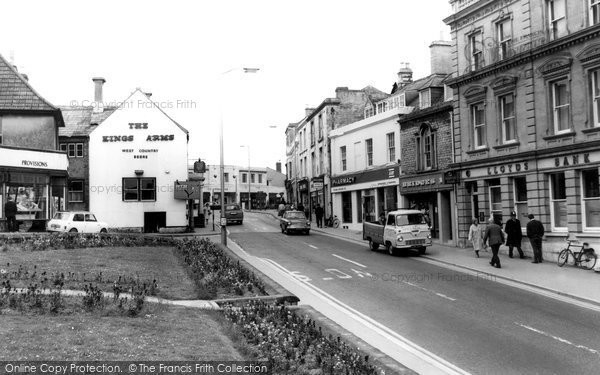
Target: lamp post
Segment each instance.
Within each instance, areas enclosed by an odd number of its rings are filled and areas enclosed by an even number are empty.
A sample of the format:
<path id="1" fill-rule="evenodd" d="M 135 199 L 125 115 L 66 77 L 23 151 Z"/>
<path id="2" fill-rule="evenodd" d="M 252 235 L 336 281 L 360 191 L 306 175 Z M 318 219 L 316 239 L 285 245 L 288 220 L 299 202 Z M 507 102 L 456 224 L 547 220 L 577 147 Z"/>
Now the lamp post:
<path id="1" fill-rule="evenodd" d="M 239 147 L 243 147 L 247 148 L 248 152 L 248 172 L 247 176 L 248 186 L 248 210 L 252 209 L 251 208 L 251 194 L 250 175 L 251 175 L 250 170 L 250 146 L 248 145 L 242 145 Z"/>
<path id="2" fill-rule="evenodd" d="M 225 247 L 227 244 L 226 222 L 225 213 L 225 205 L 224 200 L 223 193 L 225 189 L 224 182 L 224 157 L 223 134 L 223 127 L 224 129 L 223 120 L 223 99 L 221 96 L 220 101 L 220 175 L 221 197 L 221 201 L 220 214 L 221 220 L 220 224 L 221 232 L 221 242 Z M 221 74 L 221 78 L 222 77 L 231 72 L 236 70 L 240 70 L 244 73 L 255 73 L 259 71 L 259 68 L 253 68 L 243 67 L 241 68 L 233 68 L 226 71 Z"/>

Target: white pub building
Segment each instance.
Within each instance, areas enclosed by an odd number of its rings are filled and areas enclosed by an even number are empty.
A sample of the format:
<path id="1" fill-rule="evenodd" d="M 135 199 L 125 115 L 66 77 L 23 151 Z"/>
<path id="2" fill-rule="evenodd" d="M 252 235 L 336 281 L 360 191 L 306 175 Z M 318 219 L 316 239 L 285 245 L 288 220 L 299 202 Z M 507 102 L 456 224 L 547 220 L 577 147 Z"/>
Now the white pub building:
<path id="1" fill-rule="evenodd" d="M 107 222 L 111 228 L 128 229 L 136 231 L 153 232 L 165 227 L 183 227 L 187 225 L 186 212 L 186 201 L 174 199 L 174 186 L 176 181 L 186 181 L 188 176 L 187 163 L 188 131 L 172 119 L 142 91 L 137 89 L 118 108 L 92 131 L 89 136 L 89 208 L 102 220 Z"/>

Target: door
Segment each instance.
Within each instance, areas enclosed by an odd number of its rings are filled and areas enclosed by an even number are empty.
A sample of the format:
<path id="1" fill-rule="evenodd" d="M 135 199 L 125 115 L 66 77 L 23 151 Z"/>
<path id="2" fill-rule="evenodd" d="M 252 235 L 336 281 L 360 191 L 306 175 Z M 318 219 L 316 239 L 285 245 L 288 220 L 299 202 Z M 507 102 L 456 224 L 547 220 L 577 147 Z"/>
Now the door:
<path id="1" fill-rule="evenodd" d="M 82 213 L 76 213 L 78 214 L 74 214 L 72 222 L 72 227 L 76 229 L 79 232 L 84 232 L 85 230 L 85 223 L 84 214 Z"/>
<path id="2" fill-rule="evenodd" d="M 166 212 L 144 212 L 144 233 L 158 233 L 160 228 L 166 227 Z"/>
<path id="3" fill-rule="evenodd" d="M 88 233 L 99 233 L 101 228 L 95 217 L 95 215 L 91 214 L 85 214 L 85 232 Z"/>

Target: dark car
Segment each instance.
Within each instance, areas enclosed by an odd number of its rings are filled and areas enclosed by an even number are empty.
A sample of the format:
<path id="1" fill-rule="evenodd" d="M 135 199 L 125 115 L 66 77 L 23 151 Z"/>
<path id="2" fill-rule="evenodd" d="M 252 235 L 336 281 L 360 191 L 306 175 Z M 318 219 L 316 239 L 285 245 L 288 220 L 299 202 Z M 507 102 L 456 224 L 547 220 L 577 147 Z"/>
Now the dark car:
<path id="1" fill-rule="evenodd" d="M 280 220 L 280 225 L 282 233 L 288 234 L 294 231 L 298 232 L 302 232 L 308 235 L 310 231 L 310 221 L 306 217 L 305 213 L 301 211 L 286 211 Z"/>
<path id="2" fill-rule="evenodd" d="M 227 226 L 231 223 L 237 223 L 242 224 L 243 222 L 243 211 L 241 210 L 239 205 L 235 204 L 226 204 L 225 207 L 225 217 L 227 221 Z"/>

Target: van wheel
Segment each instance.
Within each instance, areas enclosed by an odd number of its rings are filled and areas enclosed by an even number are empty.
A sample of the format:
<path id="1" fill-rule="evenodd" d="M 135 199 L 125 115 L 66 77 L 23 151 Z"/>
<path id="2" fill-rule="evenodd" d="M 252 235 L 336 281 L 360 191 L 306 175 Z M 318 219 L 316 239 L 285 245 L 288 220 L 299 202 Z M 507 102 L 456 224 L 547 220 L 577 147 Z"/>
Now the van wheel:
<path id="1" fill-rule="evenodd" d="M 418 251 L 420 255 L 424 255 L 426 252 L 426 247 L 420 247 L 419 246 Z"/>
<path id="2" fill-rule="evenodd" d="M 370 238 L 369 240 L 369 247 L 371 250 L 372 251 L 377 251 L 379 247 L 379 244 L 378 243 L 374 243 Z"/>
<path id="3" fill-rule="evenodd" d="M 387 244 L 386 242 L 386 249 L 388 253 L 388 254 L 393 256 L 396 255 L 396 248 L 391 245 L 392 244 L 388 242 Z"/>

